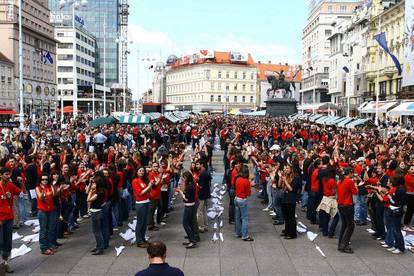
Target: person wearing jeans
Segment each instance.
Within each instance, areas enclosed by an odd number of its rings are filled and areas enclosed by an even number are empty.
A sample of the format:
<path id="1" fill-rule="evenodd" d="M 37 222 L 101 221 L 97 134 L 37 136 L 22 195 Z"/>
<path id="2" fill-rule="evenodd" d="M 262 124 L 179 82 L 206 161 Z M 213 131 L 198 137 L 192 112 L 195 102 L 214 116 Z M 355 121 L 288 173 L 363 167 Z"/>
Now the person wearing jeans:
<path id="1" fill-rule="evenodd" d="M 353 253 L 353 250 L 349 247 L 350 240 L 354 230 L 355 225 L 354 222 L 354 214 L 353 195 L 356 195 L 358 193 L 357 186 L 352 178 L 352 170 L 349 166 L 344 169 L 344 176 L 342 180 L 338 183 L 337 190 L 337 199 L 338 207 L 341 218 L 342 223 L 338 243 L 338 250 L 344 253 Z"/>
<path id="2" fill-rule="evenodd" d="M 251 195 L 251 187 L 252 183 L 249 180 L 249 169 L 247 165 L 242 165 L 238 174 L 235 178 L 235 229 L 237 237 L 241 238 L 245 241 L 253 241 L 253 238 L 250 237 L 248 229 L 248 208 L 247 197 Z"/>
<path id="3" fill-rule="evenodd" d="M 404 178 L 405 187 L 406 191 L 406 203 L 407 209 L 404 218 L 404 231 L 414 231 L 414 229 L 411 225 L 412 215 L 413 217 L 414 211 L 414 165 L 410 165 L 407 173 Z"/>
<path id="4" fill-rule="evenodd" d="M 55 215 L 56 215 L 54 203 L 54 197 L 56 192 L 54 188 L 49 184 L 49 178 L 47 174 L 42 174 L 40 185 L 36 189 L 38 212 L 38 216 L 40 229 L 39 236 L 39 241 L 41 253 L 45 255 L 53 255 L 56 251 L 56 245 L 54 245 L 54 240 L 56 229 L 56 220 Z"/>
<path id="5" fill-rule="evenodd" d="M 140 167 L 138 170 L 138 174 L 136 178 L 132 182 L 132 187 L 135 200 L 136 207 L 137 221 L 135 231 L 137 247 L 143 248 L 147 248 L 148 244 L 145 239 L 145 235 L 147 227 L 147 223 L 149 210 L 149 206 L 150 202 L 149 197 L 153 182 L 149 181 L 144 167 Z"/>

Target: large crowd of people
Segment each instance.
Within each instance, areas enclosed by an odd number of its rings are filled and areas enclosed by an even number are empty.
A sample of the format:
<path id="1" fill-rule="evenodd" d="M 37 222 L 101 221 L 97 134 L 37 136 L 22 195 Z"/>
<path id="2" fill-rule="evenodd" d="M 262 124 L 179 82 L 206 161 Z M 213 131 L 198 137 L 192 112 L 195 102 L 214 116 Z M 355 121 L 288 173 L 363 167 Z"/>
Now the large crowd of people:
<path id="1" fill-rule="evenodd" d="M 393 126 L 379 129 L 367 127 L 353 130 L 281 118 L 257 117 L 251 118 L 216 115 L 193 115 L 187 120 L 176 124 L 162 119 L 147 125 L 107 125 L 96 128 L 89 127 L 87 116 L 61 123 L 49 118 L 27 123 L 25 129 L 2 129 L 0 139 L 0 247 L 7 272 L 13 271 L 8 262 L 12 246 L 12 231 L 22 226 L 29 217 L 38 217 L 40 226 L 39 241 L 41 254 L 55 255 L 61 245 L 59 240 L 69 237 L 79 228 L 82 220 L 90 219 L 97 246 L 90 251 L 94 255 L 102 255 L 108 247 L 112 235 L 133 215 L 138 216 L 135 231 L 137 247 L 148 248 L 147 231 L 157 231 L 168 222 L 168 213 L 174 209 L 173 200 L 178 196 L 182 198 L 184 207 L 182 222 L 187 241 L 182 244 L 189 249 L 197 247 L 201 234 L 210 230 L 206 211 L 209 205 L 213 154 L 216 140 L 223 151 L 224 183 L 226 184 L 229 198 L 228 219 L 230 224 L 234 224 L 236 236 L 247 242 L 254 241 L 248 227 L 249 199 L 254 185 L 257 189 L 259 198 L 264 205 L 263 211 L 269 213 L 275 225 L 285 225 L 281 235 L 286 239 L 297 239 L 296 211 L 302 209 L 310 223 L 318 225 L 324 237 L 335 239 L 338 234 L 338 250 L 345 253 L 353 253 L 350 242 L 355 225 L 372 224 L 373 236 L 382 247 L 395 254 L 403 253 L 405 249 L 401 230 L 414 231 L 411 222 L 414 210 L 414 168 L 413 157 L 414 133 L 411 127 Z M 184 162 L 191 164 L 186 169 Z M 337 230 L 338 222 L 342 227 Z"/>

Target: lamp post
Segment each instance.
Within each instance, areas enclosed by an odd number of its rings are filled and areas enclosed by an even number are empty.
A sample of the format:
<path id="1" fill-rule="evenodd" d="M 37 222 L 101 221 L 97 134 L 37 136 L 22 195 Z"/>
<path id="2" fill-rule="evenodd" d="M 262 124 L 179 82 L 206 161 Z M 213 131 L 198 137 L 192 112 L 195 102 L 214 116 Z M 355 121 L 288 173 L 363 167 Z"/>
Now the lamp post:
<path id="1" fill-rule="evenodd" d="M 19 16 L 19 20 L 18 18 L 19 26 L 19 91 L 20 105 L 19 116 L 20 128 L 23 129 L 24 127 L 24 115 L 23 88 L 23 44 L 22 39 L 23 41 L 22 26 L 22 0 L 19 0 L 19 12 L 18 10 Z"/>
<path id="2" fill-rule="evenodd" d="M 87 113 L 88 111 L 88 115 L 89 115 L 90 109 L 90 103 L 89 102 L 87 103 L 88 109 Z"/>
<path id="3" fill-rule="evenodd" d="M 115 42 L 122 45 L 122 61 L 121 68 L 124 68 L 124 60 L 126 60 L 128 54 L 130 54 L 130 52 L 128 49 L 128 44 L 132 44 L 134 42 L 132 41 L 128 41 L 128 38 L 121 35 L 119 38 L 115 39 Z M 127 77 L 128 76 L 124 75 L 128 73 L 126 72 L 122 69 L 122 76 L 123 96 L 123 111 L 125 114 L 126 110 L 126 91 L 127 81 Z"/>
<path id="4" fill-rule="evenodd" d="M 377 86 L 376 93 L 376 97 L 375 116 L 375 125 L 379 126 L 379 109 L 378 111 L 379 99 L 380 81 L 379 82 L 380 72 L 380 68 L 378 67 L 377 70 L 376 78 Z M 381 31 L 381 15 L 379 15 L 379 19 L 378 32 L 380 35 Z M 379 67 L 380 66 L 379 59 L 380 56 L 379 51 L 379 47 L 380 49 L 379 45 L 378 47 L 377 53 L 378 57 L 377 63 Z"/>
<path id="5" fill-rule="evenodd" d="M 72 18 L 73 40 L 73 116 L 75 119 L 78 113 L 78 105 L 77 98 L 78 90 L 77 75 L 76 42 L 77 38 L 76 37 L 76 22 L 75 24 L 76 18 L 75 11 L 79 9 L 81 7 L 85 7 L 87 4 L 87 0 L 60 0 L 59 3 L 60 8 L 62 8 L 66 6 L 71 6 L 72 10 Z"/>

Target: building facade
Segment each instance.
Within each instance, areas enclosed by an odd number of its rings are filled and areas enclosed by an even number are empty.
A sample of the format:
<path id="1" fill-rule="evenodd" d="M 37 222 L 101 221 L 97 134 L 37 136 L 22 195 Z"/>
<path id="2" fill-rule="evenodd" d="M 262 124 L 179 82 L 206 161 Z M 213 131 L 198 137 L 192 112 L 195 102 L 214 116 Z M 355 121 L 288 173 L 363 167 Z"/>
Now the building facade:
<path id="1" fill-rule="evenodd" d="M 328 38 L 332 36 L 334 29 L 333 24 L 342 20 L 349 20 L 360 1 L 333 1 L 314 1 L 311 3 L 310 10 L 306 25 L 303 30 L 302 39 L 302 55 L 303 77 L 302 89 L 300 91 L 302 100 L 302 105 L 316 105 L 319 103 L 330 102 L 331 98 L 328 92 L 329 83 L 330 59 L 331 53 L 330 42 Z"/>
<path id="2" fill-rule="evenodd" d="M 54 114 L 56 107 L 56 44 L 53 27 L 50 23 L 50 13 L 47 0 L 39 0 L 37 1 L 24 1 L 22 6 L 23 46 L 23 71 L 24 113 L 29 114 L 34 112 L 39 115 L 46 114 Z M 4 38 L 0 44 L 0 51 L 4 54 L 6 58 L 14 62 L 13 79 L 16 94 L 18 95 L 19 71 L 19 52 L 18 11 L 20 1 L 16 0 L 0 1 L 0 36 Z"/>
<path id="3" fill-rule="evenodd" d="M 250 55 L 248 59 L 244 62 L 235 62 L 231 60 L 231 53 L 227 52 L 215 52 L 214 58 L 207 61 L 203 61 L 192 64 L 174 66 L 166 72 L 166 101 L 174 105 L 178 110 L 207 111 L 229 111 L 232 109 L 245 109 L 252 110 L 256 108 L 257 86 L 257 69 Z"/>
<path id="4" fill-rule="evenodd" d="M 4 113 L 12 113 L 17 112 L 18 108 L 17 103 L 17 99 L 16 86 L 14 80 L 14 63 L 6 57 L 0 52 L 0 110 Z"/>

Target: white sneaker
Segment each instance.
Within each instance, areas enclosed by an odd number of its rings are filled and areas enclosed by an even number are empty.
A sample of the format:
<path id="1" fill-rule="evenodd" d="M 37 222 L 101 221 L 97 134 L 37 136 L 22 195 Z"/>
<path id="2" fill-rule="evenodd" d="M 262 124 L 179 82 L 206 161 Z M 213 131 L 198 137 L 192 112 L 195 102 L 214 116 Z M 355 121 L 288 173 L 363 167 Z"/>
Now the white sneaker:
<path id="1" fill-rule="evenodd" d="M 391 247 L 386 244 L 385 244 L 380 245 L 384 248 L 389 248 Z"/>
<path id="2" fill-rule="evenodd" d="M 385 241 L 381 241 L 380 244 L 382 245 L 386 244 Z"/>
<path id="3" fill-rule="evenodd" d="M 166 223 L 162 221 L 160 224 L 161 225 L 166 225 Z"/>
<path id="4" fill-rule="evenodd" d="M 276 216 L 276 213 L 274 212 L 269 212 L 269 215 L 272 216 Z"/>
<path id="5" fill-rule="evenodd" d="M 267 212 L 271 210 L 267 207 L 261 210 L 265 212 Z"/>
<path id="6" fill-rule="evenodd" d="M 397 249 L 394 247 L 389 248 L 387 250 L 389 251 L 393 251 Z"/>
<path id="7" fill-rule="evenodd" d="M 394 253 L 392 254 L 401 254 L 402 252 L 398 249 L 396 249 L 390 252 Z"/>

